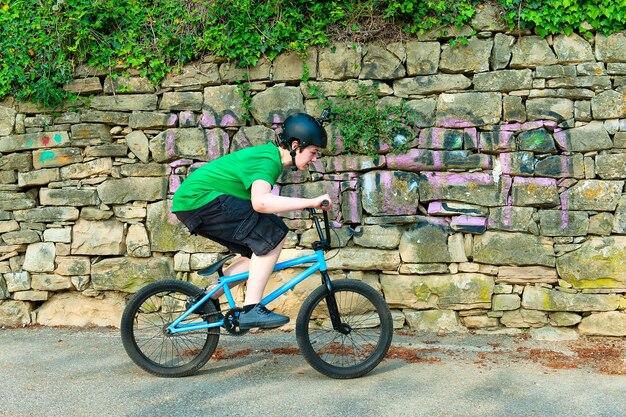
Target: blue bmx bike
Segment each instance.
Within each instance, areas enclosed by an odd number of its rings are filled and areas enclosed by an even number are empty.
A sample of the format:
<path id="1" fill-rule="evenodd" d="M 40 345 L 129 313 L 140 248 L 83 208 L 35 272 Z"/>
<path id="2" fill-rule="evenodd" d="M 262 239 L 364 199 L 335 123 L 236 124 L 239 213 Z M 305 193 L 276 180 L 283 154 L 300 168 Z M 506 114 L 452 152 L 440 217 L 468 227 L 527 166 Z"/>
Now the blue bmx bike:
<path id="1" fill-rule="evenodd" d="M 315 253 L 275 264 L 275 271 L 310 263 L 309 267 L 263 298 L 261 302 L 266 305 L 319 271 L 322 283 L 304 301 L 297 316 L 295 332 L 301 354 L 314 369 L 327 376 L 340 379 L 361 377 L 376 367 L 385 356 L 390 346 L 393 334 L 393 325 L 391 313 L 381 294 L 364 282 L 350 279 L 330 280 L 324 254 L 331 249 L 329 223 L 327 213 L 323 211 L 324 232 L 316 209 L 308 209 L 314 222 L 320 240 L 312 244 Z M 217 285 L 207 292 L 188 282 L 177 280 L 160 280 L 143 287 L 129 300 L 121 320 L 121 338 L 127 354 L 139 367 L 152 374 L 163 377 L 181 377 L 193 374 L 209 361 L 218 344 L 221 328 L 232 335 L 243 335 L 248 331 L 239 328 L 238 319 L 241 309 L 236 304 L 229 286 L 248 279 L 248 272 L 230 276 L 223 276 L 222 267 L 234 255 L 230 255 L 198 273 L 204 275 L 219 274 Z M 227 311 L 219 312 L 209 298 L 222 288 L 229 307 Z"/>

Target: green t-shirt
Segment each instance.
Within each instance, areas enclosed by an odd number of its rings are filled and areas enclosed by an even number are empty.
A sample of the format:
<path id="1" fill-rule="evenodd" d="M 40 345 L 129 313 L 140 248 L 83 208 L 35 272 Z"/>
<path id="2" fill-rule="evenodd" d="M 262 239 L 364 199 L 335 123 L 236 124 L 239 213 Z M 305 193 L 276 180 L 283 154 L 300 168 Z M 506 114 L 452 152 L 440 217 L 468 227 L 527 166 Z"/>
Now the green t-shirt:
<path id="1" fill-rule="evenodd" d="M 282 167 L 279 150 L 275 144 L 270 143 L 243 149 L 216 159 L 195 170 L 186 178 L 174 194 L 172 210 L 173 212 L 197 209 L 208 203 L 220 195 L 231 195 L 246 200 L 251 200 L 251 184 L 257 180 L 264 180 L 273 186 L 282 172 Z"/>

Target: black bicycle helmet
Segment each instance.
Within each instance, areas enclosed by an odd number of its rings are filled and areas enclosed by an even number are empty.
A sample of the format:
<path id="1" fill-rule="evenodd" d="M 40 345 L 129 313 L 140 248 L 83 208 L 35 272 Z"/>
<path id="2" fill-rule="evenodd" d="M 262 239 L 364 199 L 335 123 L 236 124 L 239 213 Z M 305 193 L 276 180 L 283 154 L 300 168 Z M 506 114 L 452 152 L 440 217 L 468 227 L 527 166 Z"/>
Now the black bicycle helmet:
<path id="1" fill-rule="evenodd" d="M 307 146 L 314 145 L 324 149 L 327 145 L 327 134 L 320 122 L 308 114 L 302 113 L 298 113 L 288 117 L 283 124 L 283 130 L 280 136 L 281 142 L 286 145 L 289 150 L 292 140 L 298 140 L 300 148 L 303 149 Z"/>

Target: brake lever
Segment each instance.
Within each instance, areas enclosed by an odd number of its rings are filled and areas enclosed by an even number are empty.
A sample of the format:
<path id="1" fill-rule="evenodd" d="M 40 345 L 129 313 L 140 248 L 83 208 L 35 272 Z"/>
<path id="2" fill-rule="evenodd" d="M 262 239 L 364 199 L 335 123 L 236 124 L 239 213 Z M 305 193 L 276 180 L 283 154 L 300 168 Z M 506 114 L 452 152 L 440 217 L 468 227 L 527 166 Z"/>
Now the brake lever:
<path id="1" fill-rule="evenodd" d="M 331 245 L 330 226 L 329 224 L 328 213 L 326 210 L 322 210 L 324 225 L 324 235 L 322 232 L 319 222 L 315 208 L 308 208 L 309 211 L 314 221 L 318 234 L 322 240 L 325 248 L 330 249 Z M 321 205 L 324 207 L 328 207 L 331 203 L 327 200 L 324 200 Z"/>
<path id="2" fill-rule="evenodd" d="M 328 211 L 324 210 L 323 211 L 324 227 L 325 235 L 325 239 L 328 246 L 330 249 L 331 243 L 330 228 L 328 216 Z M 328 206 L 328 202 L 326 200 L 325 202 L 321 204 L 324 206 Z"/>

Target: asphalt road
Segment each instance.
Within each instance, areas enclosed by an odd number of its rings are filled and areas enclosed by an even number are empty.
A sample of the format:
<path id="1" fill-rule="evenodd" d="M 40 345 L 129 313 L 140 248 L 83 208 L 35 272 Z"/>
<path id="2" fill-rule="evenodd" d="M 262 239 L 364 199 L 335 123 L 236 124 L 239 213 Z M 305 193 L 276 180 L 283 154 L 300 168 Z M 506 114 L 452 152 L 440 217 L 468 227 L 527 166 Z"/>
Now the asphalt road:
<path id="1" fill-rule="evenodd" d="M 604 338 L 562 342 L 540 341 L 526 335 L 420 335 L 403 332 L 395 335 L 389 357 L 367 376 L 354 380 L 332 380 L 314 371 L 297 352 L 294 333 L 275 330 L 238 337 L 222 336 L 217 353 L 218 359 L 211 361 L 195 376 L 177 379 L 157 378 L 146 373 L 132 363 L 123 349 L 118 331 L 113 329 L 35 328 L 0 330 L 0 416 L 205 416 L 482 416 L 626 416 L 626 340 Z"/>

